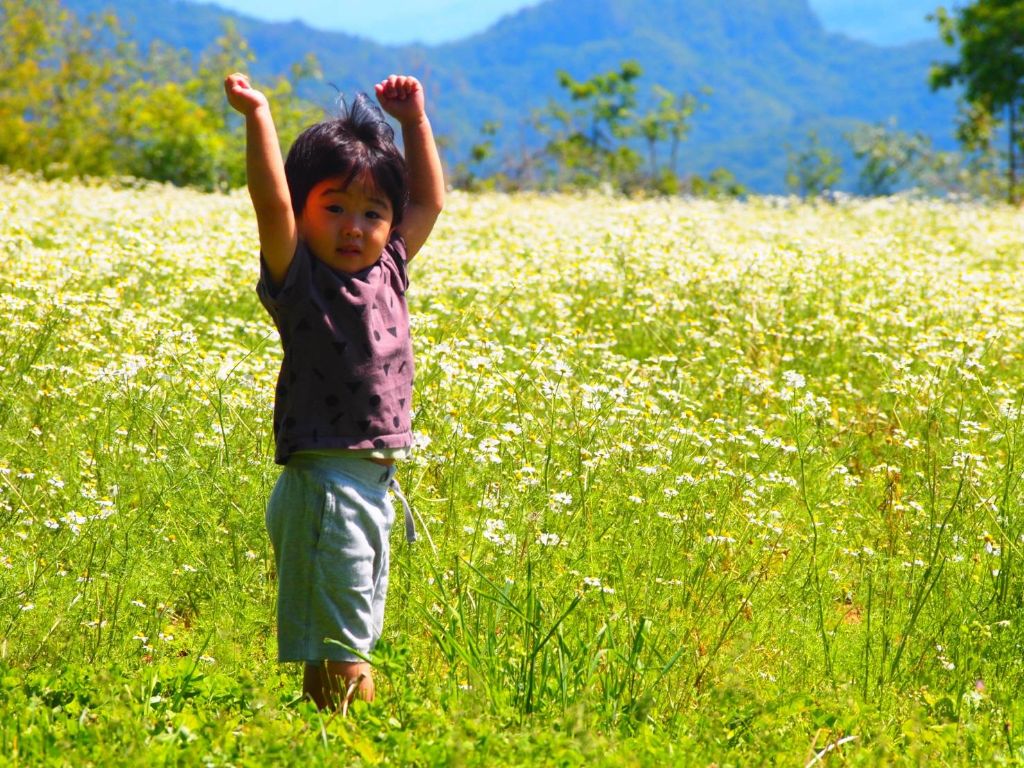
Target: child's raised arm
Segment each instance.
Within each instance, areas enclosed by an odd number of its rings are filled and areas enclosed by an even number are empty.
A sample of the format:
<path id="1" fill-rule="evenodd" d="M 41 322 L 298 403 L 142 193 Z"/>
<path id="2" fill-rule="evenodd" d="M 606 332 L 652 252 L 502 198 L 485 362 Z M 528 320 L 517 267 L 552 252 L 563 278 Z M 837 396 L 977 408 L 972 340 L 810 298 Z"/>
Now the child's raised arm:
<path id="1" fill-rule="evenodd" d="M 294 254 L 297 242 L 297 230 L 277 134 L 267 99 L 263 93 L 252 88 L 244 75 L 236 73 L 226 77 L 224 85 L 228 101 L 233 108 L 246 117 L 246 164 L 248 188 L 257 218 L 261 251 L 272 280 L 278 284 L 283 282 Z"/>
<path id="2" fill-rule="evenodd" d="M 445 190 L 442 167 L 430 124 L 425 112 L 425 100 L 422 86 L 415 77 L 392 75 L 375 86 L 376 95 L 383 110 L 399 121 L 402 131 L 405 154 L 410 176 L 409 204 L 399 228 L 405 240 L 409 258 L 415 255 L 426 241 L 444 204 Z"/>

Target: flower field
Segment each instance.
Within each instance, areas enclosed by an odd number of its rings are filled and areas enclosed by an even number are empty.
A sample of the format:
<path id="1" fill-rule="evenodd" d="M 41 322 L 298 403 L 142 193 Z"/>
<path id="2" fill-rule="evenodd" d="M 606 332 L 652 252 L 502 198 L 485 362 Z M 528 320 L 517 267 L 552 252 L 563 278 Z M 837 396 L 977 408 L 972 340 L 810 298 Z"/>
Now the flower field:
<path id="1" fill-rule="evenodd" d="M 453 194 L 433 236 L 411 267 L 410 301 L 417 366 L 414 411 L 416 452 L 397 475 L 420 521 L 421 541 L 409 547 L 396 529 L 385 637 L 376 660 L 378 699 L 345 719 L 323 715 L 299 700 L 301 670 L 275 662 L 274 575 L 262 508 L 275 479 L 270 411 L 281 346 L 256 296 L 257 231 L 245 191 L 220 196 L 143 184 L 52 183 L 14 174 L 0 183 L 0 765 L 733 765 L 1024 764 L 1024 215 L 1006 207 L 885 199 L 814 205 L 780 198 L 737 202 Z"/>

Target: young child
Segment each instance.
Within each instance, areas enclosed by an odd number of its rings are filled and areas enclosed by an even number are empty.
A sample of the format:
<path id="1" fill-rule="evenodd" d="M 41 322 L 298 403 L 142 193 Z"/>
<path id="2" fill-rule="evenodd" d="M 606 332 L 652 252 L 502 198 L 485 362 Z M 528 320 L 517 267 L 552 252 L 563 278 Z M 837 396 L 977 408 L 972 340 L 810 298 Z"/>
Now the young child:
<path id="1" fill-rule="evenodd" d="M 413 365 L 406 301 L 407 265 L 427 239 L 444 203 L 444 181 L 420 83 L 413 77 L 392 75 L 374 87 L 379 104 L 401 125 L 406 157 L 395 147 L 393 132 L 378 108 L 362 93 L 343 116 L 313 125 L 297 138 L 283 163 L 268 101 L 242 74 L 228 75 L 224 86 L 230 105 L 246 117 L 247 182 L 258 224 L 261 254 L 258 294 L 279 331 L 284 351 L 274 406 L 275 461 L 285 466 L 267 504 L 266 523 L 274 549 L 278 580 L 278 631 L 279 661 L 305 661 L 303 691 L 319 706 L 346 709 L 354 695 L 372 701 L 375 692 L 367 658 L 381 635 L 389 565 L 389 537 L 395 513 L 386 493 L 392 483 L 396 460 L 407 457 L 411 447 L 410 405 Z M 404 502 L 407 536 L 414 538 L 411 516 Z"/>

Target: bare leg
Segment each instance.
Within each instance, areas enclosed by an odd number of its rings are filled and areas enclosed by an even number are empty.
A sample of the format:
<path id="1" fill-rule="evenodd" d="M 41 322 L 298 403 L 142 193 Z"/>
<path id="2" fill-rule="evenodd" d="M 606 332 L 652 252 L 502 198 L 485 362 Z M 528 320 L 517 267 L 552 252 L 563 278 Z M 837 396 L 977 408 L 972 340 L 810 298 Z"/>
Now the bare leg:
<path id="1" fill-rule="evenodd" d="M 344 662 L 326 661 L 319 664 L 306 664 L 304 669 L 303 688 L 304 695 L 315 703 L 319 709 L 340 710 L 343 714 L 347 713 L 349 703 L 356 697 L 369 702 L 374 699 L 375 691 L 370 664 L 363 662 Z"/>

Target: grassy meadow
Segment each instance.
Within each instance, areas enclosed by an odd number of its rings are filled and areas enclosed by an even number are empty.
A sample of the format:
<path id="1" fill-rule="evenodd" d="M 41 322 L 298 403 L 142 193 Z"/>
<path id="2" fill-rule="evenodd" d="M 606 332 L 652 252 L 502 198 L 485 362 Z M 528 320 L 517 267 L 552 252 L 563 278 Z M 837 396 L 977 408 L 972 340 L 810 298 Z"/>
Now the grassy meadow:
<path id="1" fill-rule="evenodd" d="M 412 265 L 410 300 L 417 360 L 414 421 L 418 449 L 397 476 L 421 521 L 422 540 L 409 548 L 396 528 L 385 637 L 377 657 L 377 702 L 356 704 L 350 719 L 319 714 L 300 699 L 300 669 L 276 663 L 273 566 L 262 510 L 278 471 L 272 460 L 271 408 L 281 346 L 256 296 L 257 231 L 245 191 L 219 196 L 154 185 L 47 182 L 9 174 L 0 185 L 0 765 L 493 765 L 628 766 L 1024 764 L 1024 214 L 1004 207 L 887 199 L 818 204 L 766 199 L 741 202 L 452 194 L 434 236 Z"/>

